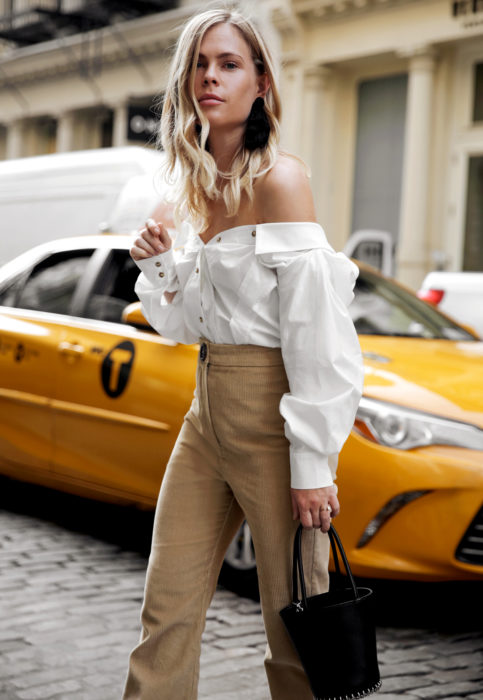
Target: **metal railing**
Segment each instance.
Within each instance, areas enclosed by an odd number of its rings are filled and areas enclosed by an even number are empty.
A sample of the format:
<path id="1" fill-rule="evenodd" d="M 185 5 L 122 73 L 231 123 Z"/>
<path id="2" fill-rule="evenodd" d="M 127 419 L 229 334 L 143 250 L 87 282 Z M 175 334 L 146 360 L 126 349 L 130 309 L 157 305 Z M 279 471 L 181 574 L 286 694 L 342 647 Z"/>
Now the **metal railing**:
<path id="1" fill-rule="evenodd" d="M 139 0 L 135 2 L 127 0 L 0 0 L 0 38 L 19 46 L 33 44 L 56 38 L 61 35 L 81 33 L 134 18 L 171 9 L 179 4 L 179 0 Z"/>

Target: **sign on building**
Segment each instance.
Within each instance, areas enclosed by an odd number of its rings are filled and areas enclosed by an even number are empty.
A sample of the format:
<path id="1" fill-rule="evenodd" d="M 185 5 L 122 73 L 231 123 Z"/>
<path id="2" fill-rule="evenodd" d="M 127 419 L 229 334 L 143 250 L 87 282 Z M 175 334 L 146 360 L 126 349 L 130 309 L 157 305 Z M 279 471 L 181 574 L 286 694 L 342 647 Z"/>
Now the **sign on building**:
<path id="1" fill-rule="evenodd" d="M 155 134 L 159 120 L 150 108 L 140 106 L 130 105 L 128 108 L 127 133 L 127 139 L 130 141 L 137 141 L 145 143 L 154 139 Z"/>

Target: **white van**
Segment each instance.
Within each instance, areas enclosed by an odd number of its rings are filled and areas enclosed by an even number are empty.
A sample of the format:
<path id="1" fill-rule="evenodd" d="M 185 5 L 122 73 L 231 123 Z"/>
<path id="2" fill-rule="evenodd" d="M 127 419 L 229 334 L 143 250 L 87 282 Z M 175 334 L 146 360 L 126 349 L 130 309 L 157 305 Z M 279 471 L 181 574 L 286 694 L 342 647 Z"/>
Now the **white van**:
<path id="1" fill-rule="evenodd" d="M 40 243 L 61 237 L 94 234 L 104 231 L 128 233 L 141 226 L 165 195 L 167 187 L 160 172 L 165 156 L 158 151 L 136 146 L 106 148 L 45 155 L 0 161 L 0 264 Z"/>

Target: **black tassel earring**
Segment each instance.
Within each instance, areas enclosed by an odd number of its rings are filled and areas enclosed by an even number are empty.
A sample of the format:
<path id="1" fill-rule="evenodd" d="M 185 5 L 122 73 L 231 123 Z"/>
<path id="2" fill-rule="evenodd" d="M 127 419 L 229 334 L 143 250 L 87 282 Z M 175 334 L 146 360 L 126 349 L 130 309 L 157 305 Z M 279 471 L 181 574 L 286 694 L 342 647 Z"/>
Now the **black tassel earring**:
<path id="1" fill-rule="evenodd" d="M 264 98 L 257 97 L 252 106 L 251 111 L 247 120 L 244 143 L 244 147 L 248 150 L 252 151 L 258 148 L 264 148 L 268 141 L 270 133 L 270 124 L 265 109 Z"/>

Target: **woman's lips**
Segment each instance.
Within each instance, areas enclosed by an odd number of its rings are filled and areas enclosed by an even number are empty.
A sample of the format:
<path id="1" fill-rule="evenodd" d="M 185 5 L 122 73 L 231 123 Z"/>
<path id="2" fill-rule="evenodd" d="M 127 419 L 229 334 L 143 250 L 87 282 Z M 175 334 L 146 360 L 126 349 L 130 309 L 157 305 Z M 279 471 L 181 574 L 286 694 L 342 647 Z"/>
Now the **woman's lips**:
<path id="1" fill-rule="evenodd" d="M 209 105 L 213 105 L 220 104 L 224 101 L 223 100 L 216 98 L 211 97 L 207 98 L 201 98 L 199 101 L 200 104 Z"/>

